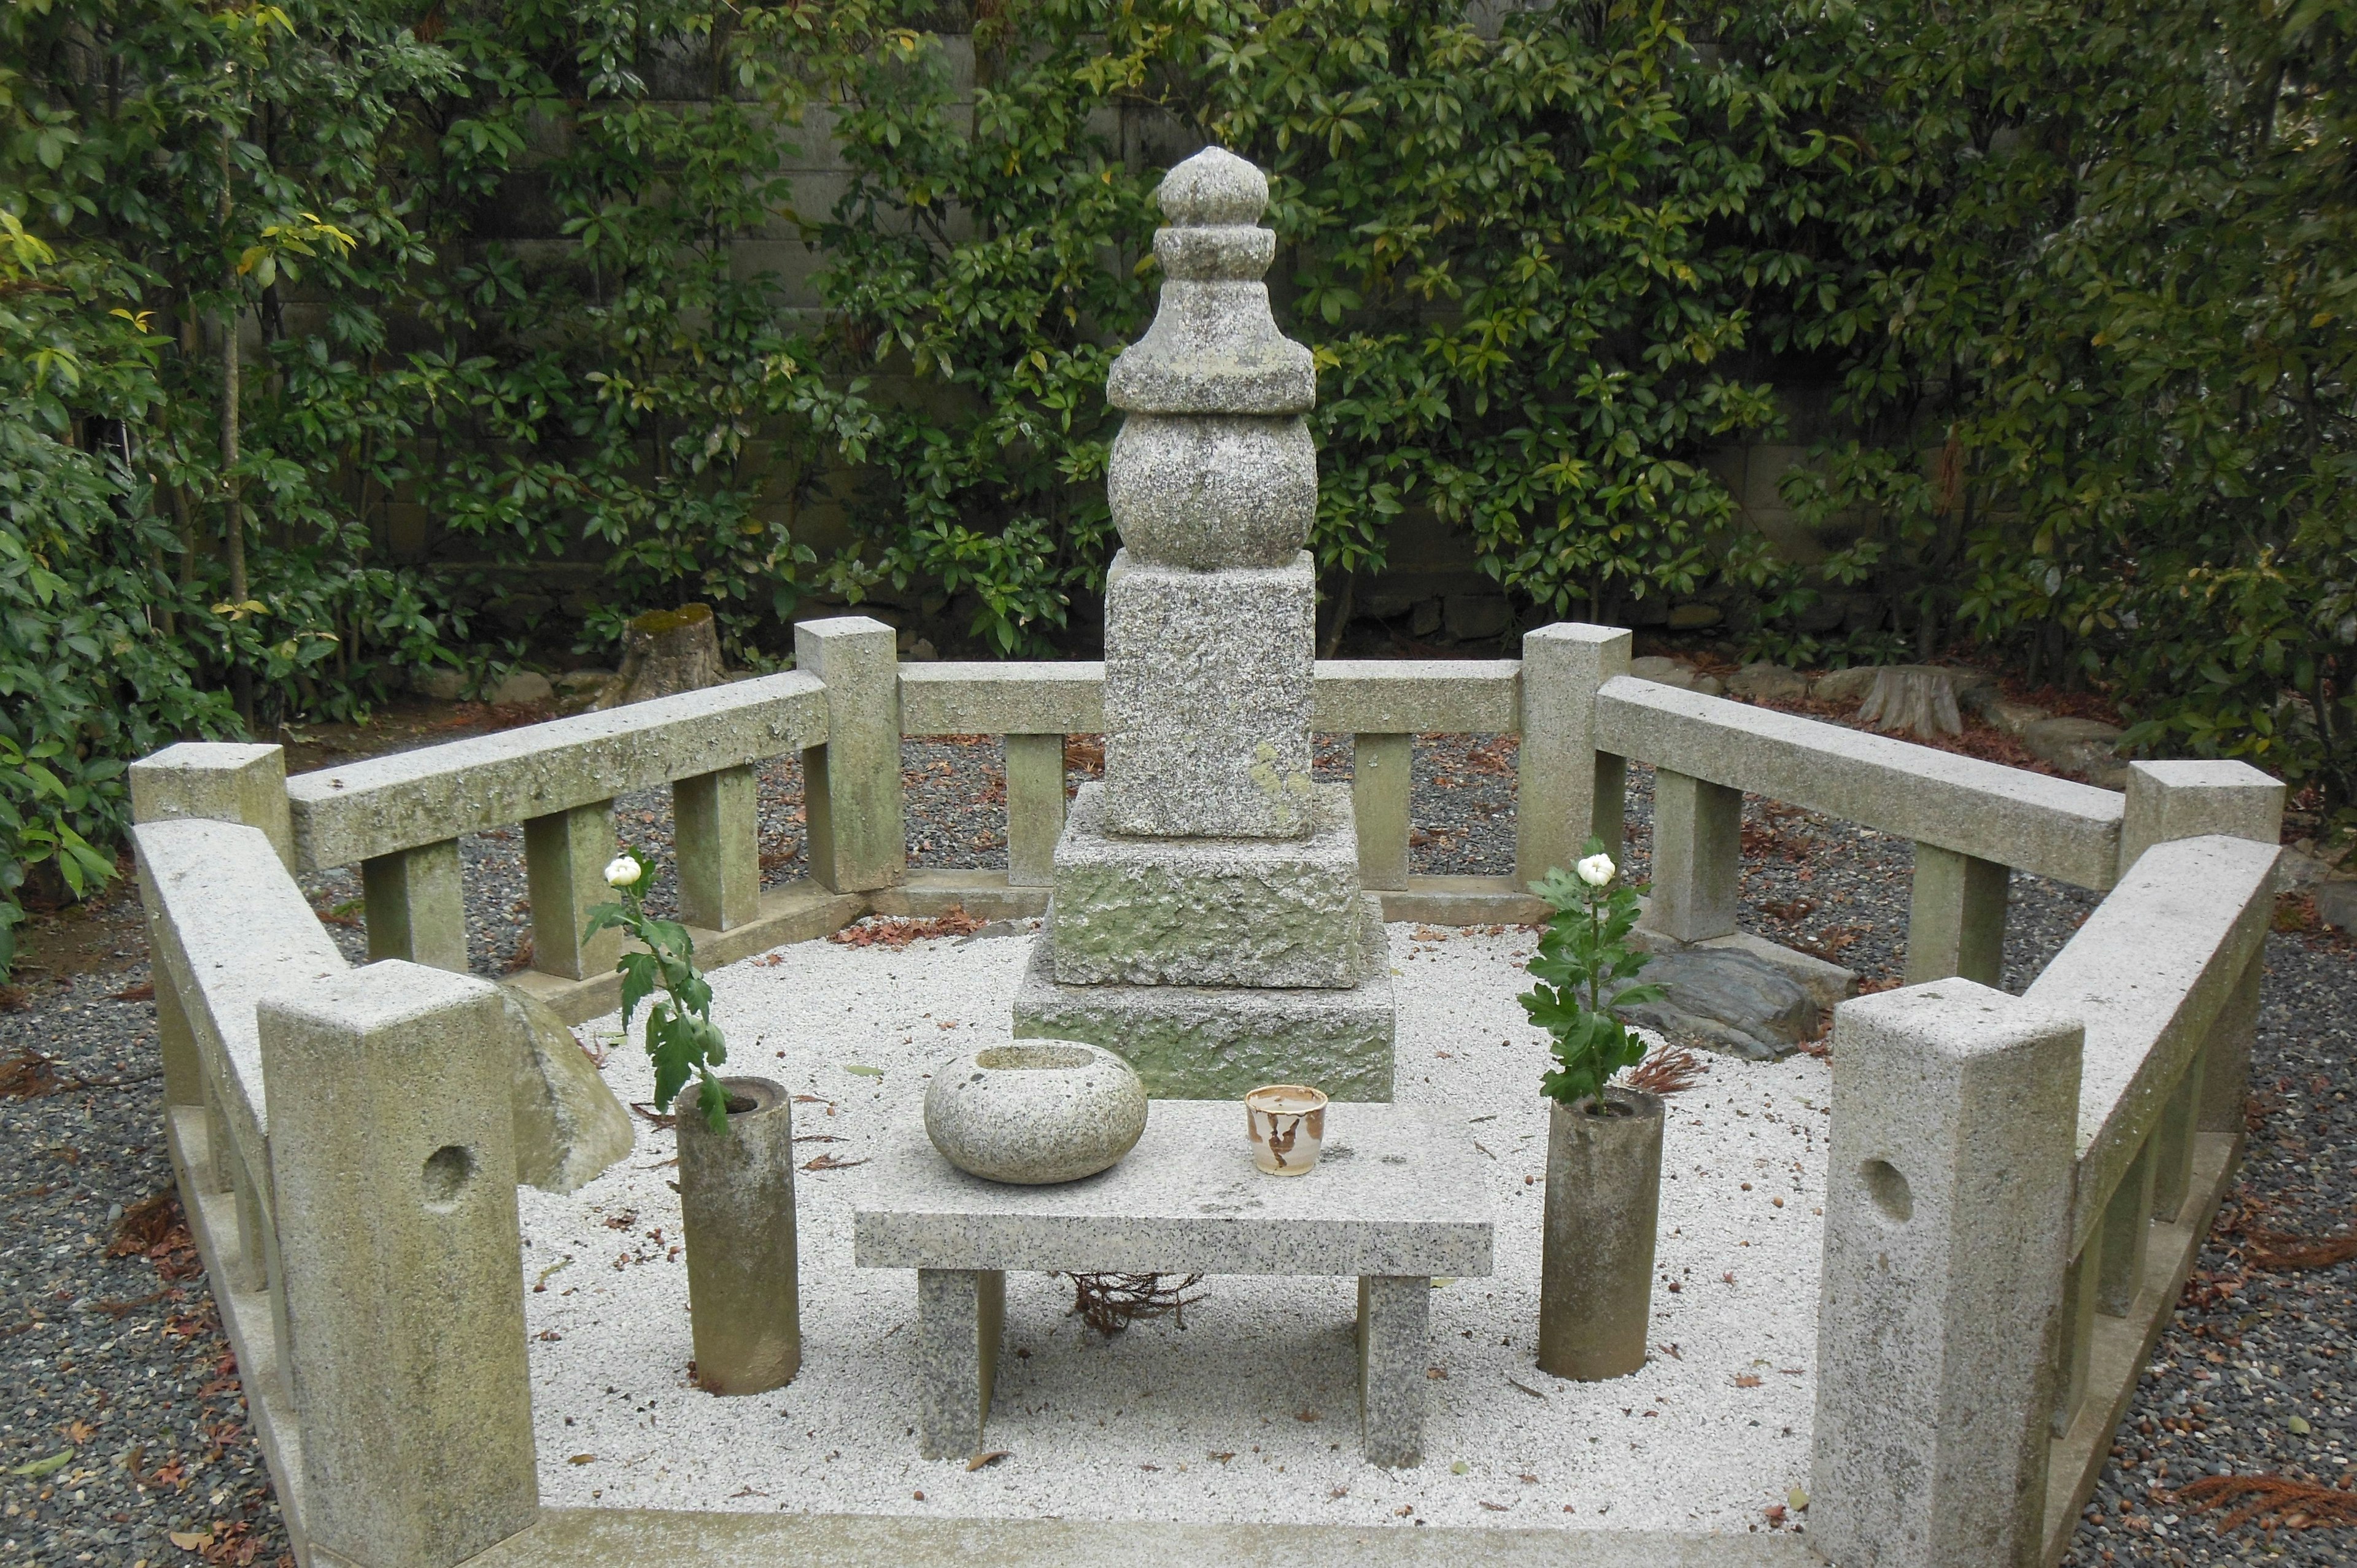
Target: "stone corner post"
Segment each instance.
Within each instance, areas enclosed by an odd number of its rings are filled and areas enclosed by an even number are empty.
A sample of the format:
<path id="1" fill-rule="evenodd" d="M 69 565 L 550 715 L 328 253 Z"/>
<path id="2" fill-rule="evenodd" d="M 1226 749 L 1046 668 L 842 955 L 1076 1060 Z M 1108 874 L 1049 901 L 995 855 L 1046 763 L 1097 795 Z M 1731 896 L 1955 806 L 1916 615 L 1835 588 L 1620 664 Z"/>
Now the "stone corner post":
<path id="1" fill-rule="evenodd" d="M 2184 838 L 2214 834 L 2275 843 L 2279 840 L 2287 789 L 2283 782 L 2244 763 L 2233 760 L 2131 762 L 2122 829 L 2119 871 L 2123 876 L 2153 844 Z"/>
<path id="2" fill-rule="evenodd" d="M 2048 1439 L 2071 1230 L 2083 1026 L 2023 1001 L 1959 977 L 1847 1002 L 1836 1010 L 1810 1520 L 1815 1550 L 1848 1568 L 2033 1568 L 2041 1545 Z"/>
<path id="3" fill-rule="evenodd" d="M 133 763 L 128 771 L 134 820 L 142 822 L 196 818 L 231 822 L 261 830 L 289 870 L 296 869 L 284 748 L 276 745 L 181 741 Z"/>
<path id="4" fill-rule="evenodd" d="M 449 1568 L 533 1524 L 538 1504 L 524 1325 L 510 1073 L 514 1040 L 499 989 L 490 983 L 399 960 L 320 978 L 259 1005 L 275 1210 L 292 1355 L 287 1359 L 301 1434 L 305 1533 L 328 1553 L 367 1568 Z"/>
<path id="5" fill-rule="evenodd" d="M 805 811 L 809 861 L 814 879 L 832 892 L 857 892 L 900 885 L 907 877 L 900 756 L 900 709 L 895 631 L 872 618 L 851 616 L 798 623 L 794 628 L 797 667 L 824 682 L 828 716 L 828 741 L 803 753 Z"/>
<path id="6" fill-rule="evenodd" d="M 2283 782 L 2245 763 L 2231 760 L 2131 762 L 2122 830 L 2118 874 L 2124 878 L 2140 857 L 2156 844 L 2190 837 L 2217 835 L 2277 844 L 2287 790 Z M 2212 1026 L 2190 1079 L 2199 1079 L 2198 1086 L 2187 1091 L 2195 1103 L 2190 1118 L 2201 1133 L 2226 1134 L 2240 1147 L 2251 1048 L 2264 971 L 2263 943 Z"/>
<path id="7" fill-rule="evenodd" d="M 1579 623 L 1555 623 L 1526 633 L 1522 643 L 1522 725 L 1518 773 L 1516 881 L 1525 885 L 1542 879 L 1551 868 L 1569 869 L 1592 834 L 1618 862 L 1622 856 L 1625 758 L 1596 749 L 1596 693 L 1605 682 L 1628 672 L 1633 635 L 1627 629 Z"/>

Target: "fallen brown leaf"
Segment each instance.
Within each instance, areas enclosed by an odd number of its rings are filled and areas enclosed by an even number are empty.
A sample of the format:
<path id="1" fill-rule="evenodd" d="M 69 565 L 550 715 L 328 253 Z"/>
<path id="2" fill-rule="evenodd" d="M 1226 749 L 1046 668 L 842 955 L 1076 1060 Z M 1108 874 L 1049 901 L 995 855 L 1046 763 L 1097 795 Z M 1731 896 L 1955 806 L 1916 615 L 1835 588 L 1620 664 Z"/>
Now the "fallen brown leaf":
<path id="1" fill-rule="evenodd" d="M 969 1473 L 977 1471 L 1012 1455 L 1012 1450 L 994 1450 L 975 1454 L 968 1462 L 965 1467 Z"/>

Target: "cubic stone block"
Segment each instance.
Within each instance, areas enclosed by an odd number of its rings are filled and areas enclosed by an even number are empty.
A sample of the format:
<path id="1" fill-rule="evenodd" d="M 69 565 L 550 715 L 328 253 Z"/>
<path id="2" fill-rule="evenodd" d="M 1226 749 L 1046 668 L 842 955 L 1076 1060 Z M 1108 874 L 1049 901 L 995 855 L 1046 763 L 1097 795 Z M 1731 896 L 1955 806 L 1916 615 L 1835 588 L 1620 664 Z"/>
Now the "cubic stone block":
<path id="1" fill-rule="evenodd" d="M 1105 596 L 1105 826 L 1112 832 L 1143 836 L 1302 837 L 1312 829 L 1310 723 L 1314 666 L 1315 575 L 1306 551 L 1288 566 L 1203 572 L 1137 564 L 1123 551 L 1109 570 Z"/>
<path id="2" fill-rule="evenodd" d="M 1821 1347 L 1810 1517 L 1812 1544 L 1829 1560 L 1867 1568 L 1975 1568 L 2036 1562 L 2044 1511 L 2049 1428 L 2069 1244 L 2083 1044 L 2082 1026 L 2048 1009 L 1957 977 L 1849 1002 L 1837 1011 L 1818 1340 Z"/>
<path id="3" fill-rule="evenodd" d="M 1225 985 L 1341 988 L 1358 984 L 1370 950 L 1370 913 L 1358 879 L 1356 831 L 1348 785 L 1320 785 L 1314 793 L 1315 832 L 1306 840 L 1126 839 L 1104 832 L 1106 789 L 1092 783 L 1081 788 L 1056 853 L 1047 931 L 1060 979 L 1071 984 Z M 1371 920 L 1380 947 L 1379 905 Z"/>
<path id="4" fill-rule="evenodd" d="M 1394 1006 L 1387 953 L 1379 946 L 1372 954 L 1357 985 L 1346 990 L 1062 984 L 1048 941 L 1037 944 L 1013 1003 L 1013 1034 L 1019 1038 L 1062 1038 L 1099 1045 L 1127 1058 L 1154 1099 L 1234 1099 L 1265 1083 L 1295 1082 L 1317 1086 L 1335 1100 L 1389 1101 L 1393 1098 Z"/>

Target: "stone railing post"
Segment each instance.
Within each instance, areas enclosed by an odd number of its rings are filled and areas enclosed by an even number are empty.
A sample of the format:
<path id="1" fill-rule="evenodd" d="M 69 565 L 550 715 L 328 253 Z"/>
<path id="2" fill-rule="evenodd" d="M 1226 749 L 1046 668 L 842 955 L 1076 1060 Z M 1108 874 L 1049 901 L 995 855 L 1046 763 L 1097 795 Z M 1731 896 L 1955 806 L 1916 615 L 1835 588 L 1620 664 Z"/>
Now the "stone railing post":
<path id="1" fill-rule="evenodd" d="M 1354 736 L 1352 792 L 1361 886 L 1371 889 L 1399 890 L 1406 888 L 1410 871 L 1411 798 L 1413 736 L 1405 734 L 1361 734 Z"/>
<path id="2" fill-rule="evenodd" d="M 761 885 L 758 777 L 752 766 L 738 766 L 675 781 L 673 787 L 676 862 L 679 880 L 679 908 L 683 924 L 719 932 L 748 923 L 758 917 Z"/>
<path id="3" fill-rule="evenodd" d="M 1595 748 L 1596 693 L 1605 682 L 1628 672 L 1632 638 L 1626 629 L 1577 623 L 1556 623 L 1524 634 L 1522 666 L 1522 733 L 1519 746 L 1516 878 L 1524 885 L 1541 880 L 1550 869 L 1570 869 L 1590 835 L 1600 839 L 1616 862 L 1622 857 L 1625 758 Z"/>
<path id="4" fill-rule="evenodd" d="M 459 845 L 454 838 L 370 858 L 361 865 L 369 960 L 398 959 L 462 973 L 469 969 Z"/>
<path id="5" fill-rule="evenodd" d="M 1662 769 L 1655 775 L 1651 897 L 1642 927 L 1684 943 L 1731 934 L 1736 930 L 1741 866 L 1741 790 Z"/>
<path id="6" fill-rule="evenodd" d="M 1009 886 L 1050 886 L 1055 846 L 1063 831 L 1066 811 L 1065 736 L 1060 734 L 1006 734 L 1004 738 Z"/>
<path id="7" fill-rule="evenodd" d="M 182 741 L 132 764 L 128 771 L 134 821 L 143 822 L 190 818 L 230 822 L 261 830 L 289 870 L 294 869 L 290 808 L 285 788 L 285 753 L 277 745 Z"/>
<path id="8" fill-rule="evenodd" d="M 263 1001 L 258 1018 L 271 1133 L 272 1175 L 304 1475 L 303 1523 L 314 1546 L 367 1568 L 449 1568 L 534 1523 L 538 1499 L 525 1342 L 509 1063 L 515 1047 L 499 989 L 480 980 L 394 961 L 324 978 L 296 993 Z"/>
<path id="9" fill-rule="evenodd" d="M 1813 1546 L 1830 1561 L 1889 1568 L 2029 1568 L 2041 1546 L 2049 1422 L 2071 1219 L 2083 1029 L 2019 1000 L 1959 978 L 1846 1002 L 1836 1011 L 1810 1518 Z"/>
<path id="10" fill-rule="evenodd" d="M 2246 764 L 2232 760 L 2131 762 L 2122 830 L 2119 868 L 2123 876 L 2155 843 L 2212 834 L 2279 843 L 2286 788 L 2282 782 Z M 2218 1016 L 2188 1079 L 2199 1079 L 2191 1123 L 2201 1132 L 2227 1134 L 2239 1142 L 2244 1131 L 2243 1111 L 2265 954 L 2257 953 Z M 2175 1208 L 2169 1194 L 2177 1187 L 2177 1151 L 2164 1143 L 2155 1207 Z"/>
<path id="11" fill-rule="evenodd" d="M 809 863 L 815 881 L 834 893 L 866 891 L 901 884 L 907 875 L 900 754 L 900 719 L 895 631 L 869 617 L 845 617 L 796 624 L 797 668 L 824 682 L 828 716 L 828 742 L 803 752 L 804 792 Z"/>
<path id="12" fill-rule="evenodd" d="M 603 870 L 617 855 L 617 839 L 610 800 L 602 800 L 531 819 L 522 823 L 533 943 L 533 969 L 576 981 L 612 971 L 620 950 L 620 932 L 610 929 L 585 938 L 590 908 L 613 897 Z"/>
<path id="13" fill-rule="evenodd" d="M 2010 870 L 2007 866 L 1919 841 L 1914 844 L 1914 864 L 1906 954 L 1905 982 L 1911 985 L 1957 975 L 1991 987 L 2000 986 Z"/>
<path id="14" fill-rule="evenodd" d="M 199 819 L 230 822 L 260 830 L 290 871 L 294 866 L 290 807 L 286 794 L 284 749 L 274 745 L 183 741 L 131 764 L 127 773 L 135 822 Z M 153 966 L 167 1104 L 192 1106 L 210 1104 L 200 1060 L 184 1004 L 160 961 Z M 211 1108 L 215 1169 L 202 1174 L 215 1183 L 208 1190 L 221 1191 L 231 1184 L 225 1157 L 226 1130 L 217 1106 Z M 152 940 L 158 911 L 147 911 Z M 162 952 L 162 942 L 151 940 L 151 950 Z"/>

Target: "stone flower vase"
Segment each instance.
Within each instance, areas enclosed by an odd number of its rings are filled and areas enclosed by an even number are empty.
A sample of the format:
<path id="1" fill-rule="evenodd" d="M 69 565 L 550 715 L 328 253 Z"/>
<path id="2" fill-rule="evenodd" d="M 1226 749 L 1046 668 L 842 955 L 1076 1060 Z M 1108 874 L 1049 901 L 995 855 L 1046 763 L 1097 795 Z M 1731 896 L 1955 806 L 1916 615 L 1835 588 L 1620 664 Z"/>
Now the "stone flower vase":
<path id="1" fill-rule="evenodd" d="M 796 1375 L 801 1360 L 791 1097 L 781 1086 L 759 1078 L 723 1078 L 732 1106 L 724 1132 L 713 1133 L 697 1107 L 693 1080 L 674 1107 L 683 1217 L 696 1381 L 716 1395 L 752 1394 L 781 1387 Z"/>
<path id="2" fill-rule="evenodd" d="M 1586 1380 L 1608 1380 L 1638 1370 L 1646 1361 L 1664 1126 L 1663 1102 L 1652 1094 L 1608 1086 L 1600 1111 L 1596 1101 L 1552 1105 L 1544 1207 L 1538 1366 L 1553 1377 Z"/>

